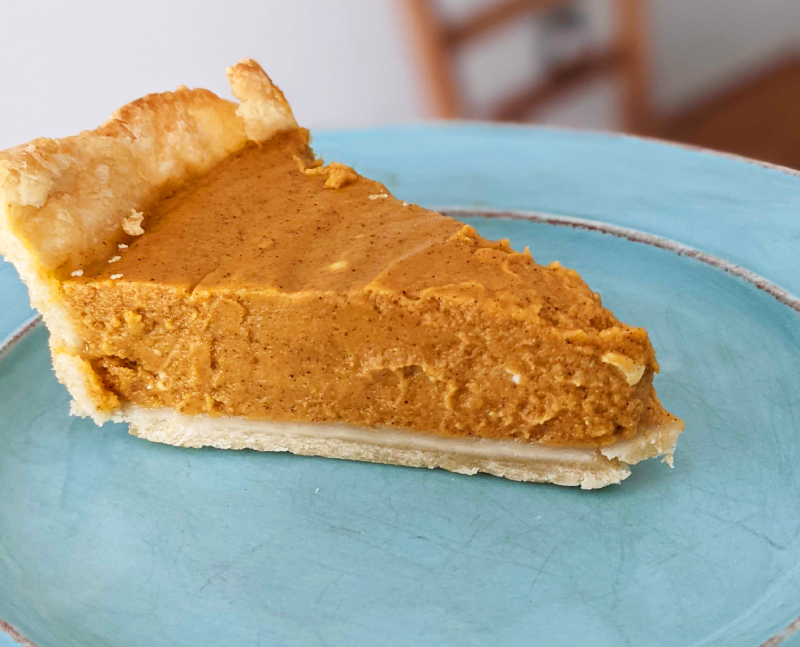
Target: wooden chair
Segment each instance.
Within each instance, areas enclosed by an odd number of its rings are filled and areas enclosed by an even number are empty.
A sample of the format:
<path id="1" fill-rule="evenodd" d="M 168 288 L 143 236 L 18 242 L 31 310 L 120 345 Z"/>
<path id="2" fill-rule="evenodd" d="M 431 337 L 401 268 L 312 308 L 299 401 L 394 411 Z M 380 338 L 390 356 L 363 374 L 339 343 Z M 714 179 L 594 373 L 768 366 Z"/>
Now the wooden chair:
<path id="1" fill-rule="evenodd" d="M 553 70 L 543 79 L 502 100 L 490 111 L 489 118 L 504 121 L 521 121 L 548 102 L 564 96 L 601 75 L 614 74 L 620 79 L 621 94 L 619 104 L 621 122 L 627 132 L 645 133 L 651 131 L 653 118 L 650 108 L 648 86 L 647 36 L 644 0 L 608 0 L 614 4 L 615 22 L 615 35 L 610 46 L 603 51 L 590 50 L 572 60 L 569 64 Z M 468 118 L 463 92 L 457 80 L 455 57 L 459 52 L 490 32 L 509 26 L 516 20 L 575 4 L 575 0 L 502 0 L 453 25 L 442 18 L 434 0 L 399 0 L 408 14 L 419 60 L 433 104 L 436 118 Z"/>

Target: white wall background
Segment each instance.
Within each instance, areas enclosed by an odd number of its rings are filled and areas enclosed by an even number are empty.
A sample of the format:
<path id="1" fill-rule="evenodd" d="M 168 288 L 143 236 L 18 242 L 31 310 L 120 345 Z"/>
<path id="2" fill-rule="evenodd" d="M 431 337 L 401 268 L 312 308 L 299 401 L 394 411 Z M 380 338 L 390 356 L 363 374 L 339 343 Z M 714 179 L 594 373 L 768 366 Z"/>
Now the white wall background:
<path id="1" fill-rule="evenodd" d="M 373 124 L 421 117 L 424 111 L 404 33 L 399 27 L 401 16 L 393 0 L 110 0 L 21 0 L 3 2 L 3 26 L 0 46 L 0 149 L 39 136 L 62 136 L 99 125 L 115 108 L 146 93 L 172 89 L 180 84 L 204 87 L 229 97 L 224 69 L 245 56 L 256 58 L 286 93 L 300 122 L 311 127 L 336 127 Z"/>
<path id="2" fill-rule="evenodd" d="M 0 45 L 0 149 L 40 136 L 62 136 L 98 125 L 119 105 L 146 93 L 174 88 L 178 84 L 207 87 L 228 97 L 223 68 L 244 56 L 256 57 L 288 95 L 300 122 L 313 128 L 348 127 L 426 118 L 427 106 L 397 0 L 142 0 L 135 2 L 75 0 L 30 0 L 4 3 L 3 34 Z M 760 65 L 790 45 L 800 46 L 800 0 L 652 0 L 655 99 L 660 108 L 675 109 L 703 92 L 728 84 L 736 75 Z M 476 83 L 478 105 L 494 92 L 507 89 L 537 66 L 527 27 L 517 37 L 504 42 L 487 40 L 485 50 L 464 63 L 464 73 Z M 599 85 L 567 105 L 555 107 L 546 116 L 547 122 L 613 128 L 613 90 Z M 457 16 L 483 4 L 486 0 L 443 0 L 449 12 Z M 526 65 L 509 65 L 509 59 Z M 585 0 L 601 4 L 608 0 Z"/>

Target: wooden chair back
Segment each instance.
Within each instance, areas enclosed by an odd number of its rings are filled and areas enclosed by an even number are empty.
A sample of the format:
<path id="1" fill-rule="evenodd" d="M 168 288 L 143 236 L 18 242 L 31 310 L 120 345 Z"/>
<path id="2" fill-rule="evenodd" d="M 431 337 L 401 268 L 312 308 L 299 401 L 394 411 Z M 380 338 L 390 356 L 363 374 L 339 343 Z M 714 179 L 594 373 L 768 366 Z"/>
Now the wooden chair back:
<path id="1" fill-rule="evenodd" d="M 645 0 L 608 0 L 613 3 L 615 34 L 609 46 L 601 50 L 591 49 L 511 96 L 503 98 L 490 111 L 489 118 L 502 121 L 521 121 L 547 103 L 564 96 L 602 75 L 612 74 L 619 78 L 621 90 L 619 104 L 620 120 L 625 131 L 640 133 L 651 131 L 653 118 L 650 107 L 648 87 L 649 77 Z M 464 92 L 459 84 L 456 69 L 456 56 L 488 33 L 504 28 L 523 18 L 575 4 L 576 0 L 500 0 L 459 23 L 451 23 L 442 18 L 434 0 L 399 0 L 407 12 L 417 54 L 436 116 L 440 118 L 461 118 L 470 116 L 465 106 Z"/>

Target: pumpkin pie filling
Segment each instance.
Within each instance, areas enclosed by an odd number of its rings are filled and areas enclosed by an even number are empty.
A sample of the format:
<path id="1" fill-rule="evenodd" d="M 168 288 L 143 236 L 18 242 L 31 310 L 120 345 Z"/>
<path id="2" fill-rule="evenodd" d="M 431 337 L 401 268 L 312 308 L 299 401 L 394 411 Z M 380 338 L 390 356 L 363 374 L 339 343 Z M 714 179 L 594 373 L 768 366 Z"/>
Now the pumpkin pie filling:
<path id="1" fill-rule="evenodd" d="M 300 422 L 339 422 L 365 426 L 388 426 L 449 436 L 472 436 L 586 446 L 603 445 L 629 438 L 643 425 L 667 416 L 653 395 L 652 380 L 657 364 L 645 330 L 621 325 L 573 270 L 536 264 L 530 254 L 513 251 L 507 241 L 491 242 L 456 220 L 395 200 L 385 187 L 340 165 L 321 167 L 308 146 L 307 130 L 295 129 L 260 144 L 248 145 L 144 212 L 143 235 L 126 237 L 120 248 L 64 282 L 64 293 L 85 345 L 84 354 L 110 395 L 106 407 L 128 402 L 144 407 L 168 407 L 181 412 Z"/>

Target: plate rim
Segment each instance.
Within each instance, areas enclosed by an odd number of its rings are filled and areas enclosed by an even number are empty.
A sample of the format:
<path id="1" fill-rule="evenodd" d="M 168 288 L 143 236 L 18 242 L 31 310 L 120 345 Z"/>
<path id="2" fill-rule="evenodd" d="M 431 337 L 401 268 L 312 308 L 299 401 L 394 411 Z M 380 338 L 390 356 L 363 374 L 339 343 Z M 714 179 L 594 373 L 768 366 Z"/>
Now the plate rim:
<path id="1" fill-rule="evenodd" d="M 447 118 L 433 121 L 416 119 L 397 123 L 379 124 L 358 128 L 324 128 L 312 131 L 312 136 L 336 136 L 407 129 L 411 130 L 423 128 L 445 129 L 464 127 L 479 129 L 487 128 L 499 130 L 540 131 L 560 132 L 566 134 L 580 134 L 603 137 L 613 140 L 646 142 L 658 146 L 697 153 L 713 157 L 742 162 L 765 169 L 800 178 L 800 169 L 794 169 L 786 166 L 704 146 L 665 139 L 654 136 L 621 132 L 602 128 L 592 128 L 534 123 L 497 122 L 478 119 Z"/>

